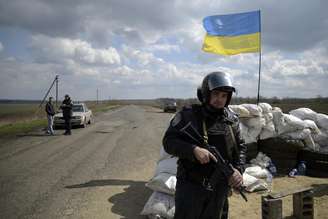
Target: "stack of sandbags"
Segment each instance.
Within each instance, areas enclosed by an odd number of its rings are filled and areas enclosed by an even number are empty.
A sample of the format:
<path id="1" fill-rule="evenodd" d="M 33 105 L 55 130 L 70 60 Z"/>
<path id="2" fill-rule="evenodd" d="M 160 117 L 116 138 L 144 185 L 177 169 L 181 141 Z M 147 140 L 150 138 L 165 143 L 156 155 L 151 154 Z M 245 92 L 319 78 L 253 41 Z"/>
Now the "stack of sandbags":
<path id="1" fill-rule="evenodd" d="M 259 103 L 258 105 L 252 104 L 230 105 L 230 109 L 239 115 L 241 123 L 240 124 L 241 134 L 247 144 L 248 143 L 257 142 L 258 139 L 266 139 L 278 137 L 289 140 L 300 140 L 304 142 L 306 148 L 316 151 L 328 150 L 328 115 L 317 113 L 307 108 L 302 108 L 292 111 L 288 114 L 284 114 L 279 107 L 272 107 L 267 103 Z"/>
<path id="2" fill-rule="evenodd" d="M 317 151 L 328 152 L 328 115 L 317 113 L 314 111 L 308 108 L 298 108 L 300 109 L 293 110 L 288 113 L 304 121 L 307 130 L 308 128 L 311 132 L 311 136 L 313 139 L 315 145 L 314 146 L 314 151 Z"/>
<path id="3" fill-rule="evenodd" d="M 142 210 L 141 215 L 147 215 L 151 219 L 157 219 L 164 218 L 168 219 L 173 218 L 175 210 L 174 198 L 176 183 L 177 159 L 176 157 L 173 157 L 167 153 L 165 151 L 163 147 L 161 147 L 160 152 L 160 158 L 158 162 L 157 161 L 157 166 L 155 171 L 154 176 L 150 181 L 146 183 L 146 187 L 150 188 L 153 192 Z"/>
<path id="4" fill-rule="evenodd" d="M 262 114 L 262 108 L 254 104 L 242 104 L 240 105 L 233 105 L 229 106 L 231 110 L 239 115 L 240 120 L 240 124 L 241 134 L 246 143 L 249 143 L 256 142 L 262 129 L 265 125 L 265 119 Z"/>

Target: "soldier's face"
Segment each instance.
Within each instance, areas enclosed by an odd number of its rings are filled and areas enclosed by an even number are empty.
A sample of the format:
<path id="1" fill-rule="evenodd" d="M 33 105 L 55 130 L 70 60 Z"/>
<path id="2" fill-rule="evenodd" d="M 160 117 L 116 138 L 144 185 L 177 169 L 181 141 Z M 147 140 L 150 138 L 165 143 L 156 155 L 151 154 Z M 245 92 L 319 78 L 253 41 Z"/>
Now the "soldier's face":
<path id="1" fill-rule="evenodd" d="M 215 108 L 219 109 L 224 108 L 225 105 L 227 101 L 228 97 L 228 92 L 226 92 L 218 90 L 212 90 L 210 94 L 210 99 L 209 104 Z"/>

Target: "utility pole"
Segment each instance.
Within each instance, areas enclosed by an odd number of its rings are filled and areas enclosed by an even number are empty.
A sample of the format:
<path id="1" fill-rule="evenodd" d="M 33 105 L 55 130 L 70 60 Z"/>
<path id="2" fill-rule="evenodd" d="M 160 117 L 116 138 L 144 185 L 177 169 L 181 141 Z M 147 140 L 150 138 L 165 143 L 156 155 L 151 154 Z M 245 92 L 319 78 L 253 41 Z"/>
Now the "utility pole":
<path id="1" fill-rule="evenodd" d="M 57 105 L 58 95 L 58 76 L 57 74 L 54 80 L 46 93 L 42 101 L 39 106 L 40 109 L 41 107 L 48 95 L 50 91 L 56 82 L 56 103 Z"/>
<path id="2" fill-rule="evenodd" d="M 56 79 L 55 77 L 56 83 L 56 108 L 58 108 L 58 81 L 59 75 L 56 75 Z"/>

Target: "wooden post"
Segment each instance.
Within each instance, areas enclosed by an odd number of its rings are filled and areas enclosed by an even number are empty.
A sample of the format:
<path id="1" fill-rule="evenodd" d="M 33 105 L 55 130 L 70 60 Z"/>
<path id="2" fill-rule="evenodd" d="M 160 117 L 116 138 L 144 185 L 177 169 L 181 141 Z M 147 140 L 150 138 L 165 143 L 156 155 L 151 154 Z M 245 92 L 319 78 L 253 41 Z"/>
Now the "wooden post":
<path id="1" fill-rule="evenodd" d="M 271 199 L 270 197 L 266 196 L 267 197 L 262 196 L 262 219 L 282 219 L 282 199 Z"/>
<path id="2" fill-rule="evenodd" d="M 311 191 L 304 191 L 306 192 L 302 192 L 293 194 L 293 213 L 296 218 L 301 219 L 313 219 L 314 217 L 314 204 L 313 197 Z"/>

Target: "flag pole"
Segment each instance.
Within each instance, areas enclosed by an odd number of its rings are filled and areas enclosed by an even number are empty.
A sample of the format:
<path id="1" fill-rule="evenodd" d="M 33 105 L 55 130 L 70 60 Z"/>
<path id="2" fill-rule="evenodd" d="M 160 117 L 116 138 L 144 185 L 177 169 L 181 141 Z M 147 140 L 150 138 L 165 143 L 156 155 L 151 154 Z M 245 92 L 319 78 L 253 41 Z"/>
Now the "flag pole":
<path id="1" fill-rule="evenodd" d="M 259 42 L 260 40 L 259 44 L 260 48 L 259 53 L 259 64 L 258 79 L 258 88 L 257 101 L 257 105 L 259 104 L 260 98 L 260 82 L 261 76 L 260 78 L 261 73 L 260 75 L 261 71 L 261 49 L 262 51 L 261 46 L 262 48 L 261 39 L 261 11 L 259 11 L 259 30 L 260 28 L 259 33 Z"/>

